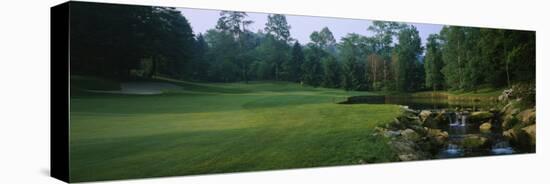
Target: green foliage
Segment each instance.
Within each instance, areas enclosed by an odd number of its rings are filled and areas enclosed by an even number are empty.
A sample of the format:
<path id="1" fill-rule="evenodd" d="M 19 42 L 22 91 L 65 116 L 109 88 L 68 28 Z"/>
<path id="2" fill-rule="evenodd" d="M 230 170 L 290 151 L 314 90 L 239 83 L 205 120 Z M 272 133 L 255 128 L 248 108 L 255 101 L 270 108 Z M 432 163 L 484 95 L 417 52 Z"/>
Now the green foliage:
<path id="1" fill-rule="evenodd" d="M 284 15 L 276 14 L 268 15 L 264 30 L 253 32 L 247 30 L 253 23 L 245 12 L 231 11 L 221 11 L 216 27 L 207 31 L 204 35 L 195 36 L 188 21 L 177 9 L 147 6 L 102 5 L 87 3 L 75 3 L 71 16 L 71 72 L 77 75 L 94 76 L 118 80 L 134 79 L 140 77 L 164 76 L 192 81 L 231 82 L 257 80 L 271 80 L 299 82 L 314 86 L 339 87 L 348 90 L 380 90 L 415 91 L 427 88 L 434 90 L 471 91 L 475 93 L 488 85 L 498 89 L 518 83 L 531 83 L 535 78 L 535 32 L 525 31 L 445 26 L 439 34 L 430 35 L 424 56 L 418 31 L 414 26 L 395 22 L 375 21 L 366 29 L 374 35 L 366 36 L 350 33 L 337 42 L 328 26 L 310 34 L 311 41 L 304 48 L 297 42 L 292 43 L 290 32 L 291 26 Z"/>
<path id="2" fill-rule="evenodd" d="M 314 44 L 318 47 L 331 54 L 336 54 L 336 41 L 332 33 L 328 28 L 329 27 L 323 27 L 320 32 L 315 31 L 311 33 L 310 38 L 313 44 Z"/>
<path id="3" fill-rule="evenodd" d="M 363 55 L 361 51 L 362 50 L 360 46 L 362 40 L 358 35 L 354 34 L 350 34 L 343 38 L 342 37 L 342 42 L 338 46 L 340 50 L 340 55 L 342 62 L 342 82 L 341 86 L 346 90 L 366 90 L 367 88 L 368 75 L 366 75 L 365 68 L 365 64 L 361 60 Z"/>
<path id="4" fill-rule="evenodd" d="M 426 46 L 426 54 L 424 60 L 425 76 L 425 83 L 426 87 L 431 88 L 435 90 L 443 89 L 444 85 L 445 85 L 444 76 L 441 71 L 444 65 L 442 58 L 441 47 L 441 41 L 438 35 L 434 34 L 428 36 L 428 42 Z"/>
<path id="5" fill-rule="evenodd" d="M 441 32 L 443 43 L 442 52 L 444 63 L 443 73 L 448 86 L 452 89 L 477 90 L 481 85 L 488 84 L 498 88 L 510 85 L 515 82 L 526 82 L 534 80 L 535 62 L 535 53 L 534 32 L 491 29 L 485 28 L 470 28 L 454 26 L 445 26 Z"/>
<path id="6" fill-rule="evenodd" d="M 367 28 L 376 35 L 372 38 L 373 46 L 374 50 L 373 51 L 385 57 L 390 57 L 391 53 L 393 40 L 398 34 L 401 29 L 405 29 L 407 27 L 406 24 L 396 22 L 378 21 L 373 21 L 372 25 Z"/>
<path id="7" fill-rule="evenodd" d="M 418 59 L 423 49 L 421 45 L 420 37 L 417 30 L 413 25 L 404 29 L 400 30 L 398 37 L 399 42 L 395 49 L 397 58 L 396 63 L 396 89 L 399 91 L 412 91 L 420 89 L 424 85 L 419 85 L 424 81 L 422 77 L 423 71 L 423 67 Z"/>
<path id="8" fill-rule="evenodd" d="M 321 59 L 321 61 L 323 72 L 323 80 L 322 85 L 323 87 L 332 88 L 338 88 L 340 85 L 340 78 L 341 74 L 340 67 L 338 63 L 334 57 L 329 55 Z"/>
<path id="9" fill-rule="evenodd" d="M 323 75 L 322 67 L 320 62 L 321 58 L 325 57 L 327 54 L 325 51 L 315 45 L 311 44 L 309 44 L 307 50 L 305 50 L 305 61 L 301 67 L 304 72 L 302 80 L 305 84 L 310 85 L 316 87 L 320 85 L 321 85 L 322 81 Z"/>
<path id="10" fill-rule="evenodd" d="M 181 78 L 193 56 L 191 51 L 194 44 L 194 35 L 188 22 L 179 11 L 173 8 L 146 6 L 132 6 L 108 4 L 85 3 L 72 3 L 71 8 L 71 70 L 72 74 L 90 75 L 121 79 L 132 77 L 130 71 L 139 67 L 143 58 L 151 58 L 154 64 L 150 73 L 161 72 L 172 77 Z"/>
<path id="11" fill-rule="evenodd" d="M 290 30 L 291 26 L 287 23 L 286 18 L 286 16 L 279 14 L 275 14 L 273 15 L 268 15 L 268 20 L 266 24 L 265 30 L 267 34 L 272 34 L 274 35 L 276 39 L 285 41 L 286 42 L 291 41 L 290 32 Z"/>
<path id="12" fill-rule="evenodd" d="M 282 70 L 283 70 L 282 74 L 284 79 L 288 81 L 297 82 L 301 81 L 303 72 L 302 67 L 303 64 L 305 60 L 305 57 L 303 52 L 302 47 L 298 41 L 296 41 L 293 46 L 290 55 L 290 59 L 283 63 Z"/>
<path id="13" fill-rule="evenodd" d="M 267 64 L 264 66 L 269 66 L 271 71 L 270 72 L 271 74 L 268 79 L 273 80 L 281 80 L 281 74 L 283 73 L 282 68 L 282 64 L 289 60 L 289 46 L 282 40 L 278 40 L 272 35 L 269 34 L 265 36 L 263 43 L 262 41 L 258 47 L 257 46 L 258 58 L 259 60 Z"/>

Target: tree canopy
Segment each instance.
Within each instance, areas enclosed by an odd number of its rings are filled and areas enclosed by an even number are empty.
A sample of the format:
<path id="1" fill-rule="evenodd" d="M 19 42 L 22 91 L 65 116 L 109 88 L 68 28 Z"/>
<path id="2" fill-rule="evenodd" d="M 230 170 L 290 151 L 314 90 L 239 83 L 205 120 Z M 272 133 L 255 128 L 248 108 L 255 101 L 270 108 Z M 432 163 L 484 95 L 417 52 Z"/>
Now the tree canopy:
<path id="1" fill-rule="evenodd" d="M 510 30 L 452 26 L 444 26 L 440 33 L 429 35 L 424 48 L 417 28 L 409 24 L 393 22 L 375 21 L 365 28 L 372 36 L 350 33 L 337 41 L 330 28 L 324 27 L 320 30 L 312 30 L 309 43 L 300 43 L 291 36 L 291 26 L 283 14 L 269 14 L 264 28 L 254 32 L 249 29 L 254 23 L 245 12 L 231 11 L 221 11 L 215 27 L 203 33 L 195 34 L 184 14 L 173 8 L 145 6 L 101 5 L 86 3 L 77 3 L 71 10 L 71 72 L 75 74 L 99 76 L 120 79 L 161 76 L 193 81 L 218 82 L 247 82 L 251 80 L 268 80 L 297 82 L 306 85 L 353 90 L 386 90 L 407 91 L 430 90 L 476 90 L 483 86 L 504 87 L 514 83 L 535 81 L 535 34 L 531 31 Z"/>

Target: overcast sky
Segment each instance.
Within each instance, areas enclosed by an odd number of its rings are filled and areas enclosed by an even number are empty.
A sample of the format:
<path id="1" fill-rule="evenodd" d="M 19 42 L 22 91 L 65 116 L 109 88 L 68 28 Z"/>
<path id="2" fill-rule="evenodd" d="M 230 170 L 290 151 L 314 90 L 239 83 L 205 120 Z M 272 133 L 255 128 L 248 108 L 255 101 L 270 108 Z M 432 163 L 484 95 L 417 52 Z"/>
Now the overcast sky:
<path id="1" fill-rule="evenodd" d="M 296 39 L 303 44 L 310 42 L 309 35 L 314 31 L 319 31 L 325 26 L 329 28 L 338 42 L 349 33 L 355 33 L 368 36 L 372 36 L 371 32 L 367 30 L 368 26 L 372 24 L 373 21 L 356 19 L 334 18 L 330 18 L 310 16 L 298 16 L 286 15 L 287 21 L 291 26 L 290 32 L 292 38 Z M 195 34 L 204 33 L 209 29 L 215 28 L 219 15 L 220 11 L 214 10 L 191 9 L 187 8 L 178 8 L 190 23 Z M 412 23 L 418 30 L 424 46 L 429 34 L 439 33 L 443 26 L 444 25 L 428 24 L 420 24 Z M 263 30 L 267 21 L 267 14 L 261 13 L 248 13 L 248 19 L 255 22 L 247 28 L 255 33 L 259 29 Z"/>

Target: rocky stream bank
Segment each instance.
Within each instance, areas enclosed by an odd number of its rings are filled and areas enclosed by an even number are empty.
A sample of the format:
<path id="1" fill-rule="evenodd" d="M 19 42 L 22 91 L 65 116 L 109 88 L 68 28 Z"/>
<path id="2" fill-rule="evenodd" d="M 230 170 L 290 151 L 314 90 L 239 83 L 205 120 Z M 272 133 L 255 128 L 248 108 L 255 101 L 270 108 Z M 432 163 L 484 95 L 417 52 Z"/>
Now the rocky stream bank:
<path id="1" fill-rule="evenodd" d="M 534 105 L 525 105 L 520 97 L 515 97 L 513 91 L 506 89 L 499 98 L 500 105 L 487 109 L 456 108 L 452 109 L 432 109 L 428 110 L 412 109 L 402 105 L 402 114 L 384 125 L 376 128 L 374 135 L 385 137 L 389 146 L 394 150 L 398 159 L 402 161 L 421 160 L 443 158 L 496 155 L 519 153 L 534 153 L 536 146 L 536 111 Z"/>

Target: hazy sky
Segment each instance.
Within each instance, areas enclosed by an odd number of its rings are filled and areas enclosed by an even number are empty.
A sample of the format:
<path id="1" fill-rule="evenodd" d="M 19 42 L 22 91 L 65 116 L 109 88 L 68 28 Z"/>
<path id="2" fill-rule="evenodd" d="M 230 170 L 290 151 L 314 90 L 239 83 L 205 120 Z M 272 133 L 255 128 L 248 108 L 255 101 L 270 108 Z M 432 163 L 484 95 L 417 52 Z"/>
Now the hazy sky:
<path id="1" fill-rule="evenodd" d="M 356 19 L 334 18 L 330 18 L 310 16 L 298 16 L 286 15 L 287 21 L 291 26 L 290 32 L 292 38 L 296 39 L 303 44 L 310 42 L 309 35 L 314 31 L 319 31 L 325 26 L 329 28 L 338 42 L 349 33 L 355 33 L 368 36 L 372 36 L 371 32 L 367 30 L 368 26 L 372 24 L 373 21 Z M 202 33 L 204 34 L 208 29 L 215 28 L 219 15 L 220 11 L 182 8 L 178 8 L 190 23 L 195 34 Z M 444 25 L 428 24 L 420 24 L 412 23 L 418 30 L 424 46 L 429 34 L 439 33 L 443 26 Z M 263 30 L 267 21 L 267 14 L 261 13 L 248 13 L 248 19 L 255 22 L 247 28 L 255 33 L 259 29 Z"/>

